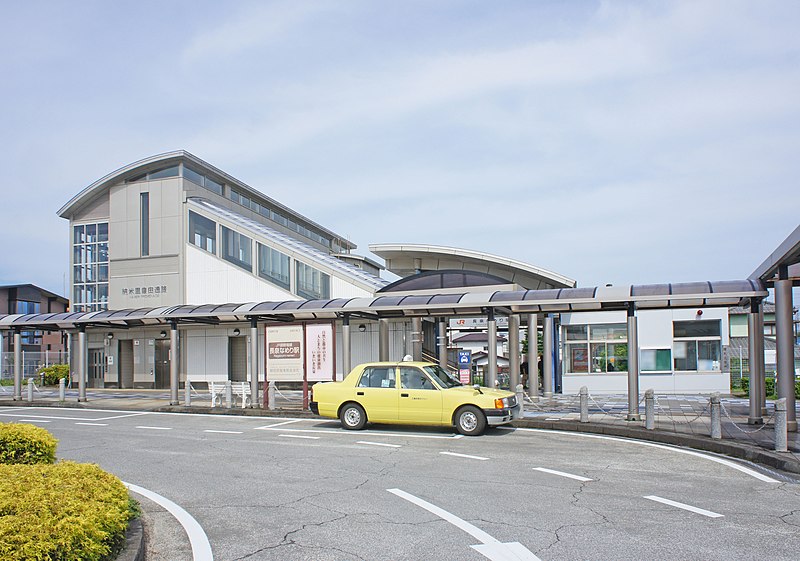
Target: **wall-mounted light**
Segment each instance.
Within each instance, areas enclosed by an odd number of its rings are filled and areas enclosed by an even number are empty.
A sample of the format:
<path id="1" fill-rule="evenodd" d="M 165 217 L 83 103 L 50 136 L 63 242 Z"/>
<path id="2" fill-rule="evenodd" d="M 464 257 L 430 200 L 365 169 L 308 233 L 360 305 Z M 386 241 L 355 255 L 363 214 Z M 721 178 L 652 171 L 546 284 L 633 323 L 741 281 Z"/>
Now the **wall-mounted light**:
<path id="1" fill-rule="evenodd" d="M 240 330 L 239 328 L 235 328 L 233 331 L 233 335 L 238 337 L 240 334 Z"/>
<path id="2" fill-rule="evenodd" d="M 358 330 L 361 332 L 365 332 L 366 330 L 366 325 L 364 324 L 359 324 L 358 326 Z"/>
<path id="3" fill-rule="evenodd" d="M 697 313 L 696 314 L 698 317 L 703 315 L 703 310 L 697 310 Z"/>
<path id="4" fill-rule="evenodd" d="M 114 334 L 109 332 L 109 333 L 106 334 L 106 339 L 111 340 L 114 338 Z"/>
<path id="5" fill-rule="evenodd" d="M 166 338 L 167 334 L 167 332 L 162 330 L 160 333 L 160 337 L 162 338 Z"/>

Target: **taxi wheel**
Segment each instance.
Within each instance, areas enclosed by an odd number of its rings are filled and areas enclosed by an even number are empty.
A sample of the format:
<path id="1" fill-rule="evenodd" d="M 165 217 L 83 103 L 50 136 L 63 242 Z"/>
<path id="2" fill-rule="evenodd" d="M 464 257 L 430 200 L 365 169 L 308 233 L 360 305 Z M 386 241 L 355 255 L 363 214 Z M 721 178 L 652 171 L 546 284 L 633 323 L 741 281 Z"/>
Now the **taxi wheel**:
<path id="1" fill-rule="evenodd" d="M 486 426 L 486 420 L 482 412 L 477 408 L 473 406 L 466 406 L 457 412 L 456 421 L 457 430 L 462 434 L 469 436 L 478 435 L 482 434 Z"/>
<path id="2" fill-rule="evenodd" d="M 359 430 L 363 429 L 367 421 L 366 414 L 363 408 L 359 405 L 355 403 L 349 403 L 341 409 L 339 417 L 343 428 L 350 430 Z"/>

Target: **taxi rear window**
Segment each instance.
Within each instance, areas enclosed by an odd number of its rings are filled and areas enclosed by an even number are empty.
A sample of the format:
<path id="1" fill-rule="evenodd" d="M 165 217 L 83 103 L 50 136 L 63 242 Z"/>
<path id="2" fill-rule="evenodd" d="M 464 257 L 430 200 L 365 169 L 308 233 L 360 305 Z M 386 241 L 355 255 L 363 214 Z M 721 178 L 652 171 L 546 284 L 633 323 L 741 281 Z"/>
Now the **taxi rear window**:
<path id="1" fill-rule="evenodd" d="M 357 387 L 386 388 L 395 388 L 395 369 L 392 367 L 368 367 L 363 372 Z"/>

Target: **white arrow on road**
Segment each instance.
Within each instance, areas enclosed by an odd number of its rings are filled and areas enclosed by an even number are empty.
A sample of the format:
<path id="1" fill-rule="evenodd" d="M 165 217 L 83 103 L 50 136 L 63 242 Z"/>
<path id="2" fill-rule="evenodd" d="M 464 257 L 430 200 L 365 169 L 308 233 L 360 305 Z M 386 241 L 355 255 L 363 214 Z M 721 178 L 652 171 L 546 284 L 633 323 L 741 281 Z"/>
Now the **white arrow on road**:
<path id="1" fill-rule="evenodd" d="M 503 543 L 471 524 L 441 508 L 399 489 L 387 489 L 387 491 L 416 505 L 447 521 L 482 542 L 481 546 L 476 544 L 471 547 L 492 561 L 542 561 L 519 542 Z"/>

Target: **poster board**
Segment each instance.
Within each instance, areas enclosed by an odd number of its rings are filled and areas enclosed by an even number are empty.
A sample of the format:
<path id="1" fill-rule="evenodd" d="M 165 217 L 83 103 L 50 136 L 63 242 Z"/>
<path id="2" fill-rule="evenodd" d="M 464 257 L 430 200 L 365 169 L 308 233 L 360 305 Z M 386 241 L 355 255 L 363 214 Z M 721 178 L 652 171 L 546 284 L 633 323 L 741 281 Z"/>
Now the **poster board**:
<path id="1" fill-rule="evenodd" d="M 305 337 L 306 361 L 306 379 L 310 382 L 334 380 L 335 366 L 335 350 L 334 327 L 332 323 L 324 324 L 307 324 Z"/>
<path id="2" fill-rule="evenodd" d="M 299 382 L 304 380 L 304 330 L 302 325 L 266 326 L 266 376 L 268 381 L 284 381 Z"/>

